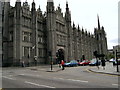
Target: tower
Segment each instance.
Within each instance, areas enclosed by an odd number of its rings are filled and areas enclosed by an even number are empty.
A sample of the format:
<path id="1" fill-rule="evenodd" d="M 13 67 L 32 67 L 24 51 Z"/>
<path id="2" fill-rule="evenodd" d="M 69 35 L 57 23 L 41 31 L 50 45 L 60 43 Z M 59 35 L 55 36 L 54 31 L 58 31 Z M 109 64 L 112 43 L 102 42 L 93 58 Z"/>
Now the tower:
<path id="1" fill-rule="evenodd" d="M 100 25 L 99 16 L 97 16 L 98 20 L 98 28 L 96 28 L 94 29 L 95 37 L 97 41 L 98 52 L 99 54 L 103 54 L 107 55 L 107 40 L 105 31 L 103 26 L 101 27 Z"/>
<path id="2" fill-rule="evenodd" d="M 21 31 L 22 26 L 21 23 L 22 17 L 21 12 L 22 14 L 21 7 L 21 1 L 20 0 L 16 0 L 15 6 L 14 19 L 14 24 L 13 37 L 13 61 L 10 63 L 14 63 L 14 65 L 19 65 L 19 64 L 22 59 L 22 50 L 21 52 L 22 48 L 22 29 Z"/>
<path id="3" fill-rule="evenodd" d="M 9 53 L 8 49 L 8 45 L 9 41 L 8 43 L 9 39 L 9 36 L 8 38 L 9 34 L 8 35 L 9 31 L 9 14 L 10 6 L 10 2 L 5 2 L 1 3 L 3 4 L 2 10 L 3 8 L 2 15 L 3 17 L 2 18 L 3 22 L 2 23 L 3 29 L 2 27 L 3 31 L 2 34 L 4 35 L 2 36 L 3 38 L 2 42 L 3 40 L 3 60 L 2 58 L 3 62 L 2 60 L 3 66 L 8 66 L 9 63 L 8 58 L 8 51 Z"/>
<path id="4" fill-rule="evenodd" d="M 36 5 L 34 1 L 35 0 L 33 0 L 32 5 L 31 11 L 32 19 L 32 42 L 33 46 L 32 44 L 33 48 L 34 46 L 33 53 L 34 60 L 37 60 L 38 56 L 38 36 L 37 23 L 37 18 Z"/>
<path id="5" fill-rule="evenodd" d="M 2 37 L 2 10 L 3 10 L 2 6 L 2 2 L 0 0 L 0 60 L 1 64 L 0 62 L 0 68 L 2 65 L 2 58 L 3 50 Z"/>
<path id="6" fill-rule="evenodd" d="M 72 33 L 71 20 L 71 14 L 69 10 L 68 3 L 67 1 L 66 4 L 66 10 L 65 15 L 66 27 L 68 35 L 67 38 L 68 39 L 67 44 L 68 48 L 67 51 L 68 49 L 67 53 L 68 51 L 68 56 L 67 60 L 69 60 L 69 61 L 73 59 L 72 50 Z"/>
<path id="7" fill-rule="evenodd" d="M 54 8 L 54 4 L 53 0 L 48 0 L 47 3 L 47 9 L 46 7 L 47 11 L 47 21 L 46 19 L 47 23 L 46 21 L 47 25 L 47 53 L 50 52 L 51 54 L 52 59 L 53 62 L 54 60 L 55 55 L 56 57 L 56 48 L 57 44 L 56 37 L 56 14 Z M 50 60 L 51 60 L 51 59 L 49 59 L 49 57 L 48 55 L 48 60 Z M 49 62 L 50 64 L 50 61 L 47 61 Z"/>

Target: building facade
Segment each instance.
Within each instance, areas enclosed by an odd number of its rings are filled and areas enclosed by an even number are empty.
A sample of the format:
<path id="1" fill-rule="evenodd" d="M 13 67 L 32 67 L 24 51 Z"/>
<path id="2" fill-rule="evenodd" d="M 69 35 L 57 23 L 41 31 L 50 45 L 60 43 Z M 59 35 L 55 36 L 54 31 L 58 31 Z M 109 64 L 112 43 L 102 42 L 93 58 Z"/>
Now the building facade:
<path id="1" fill-rule="evenodd" d="M 89 34 L 91 33 L 87 31 L 80 27 L 75 25 L 74 23 L 72 24 L 71 18 L 71 14 L 69 9 L 68 2 L 66 4 L 66 8 L 65 17 L 61 10 L 60 5 L 55 11 L 53 0 L 49 0 L 47 1 L 46 12 L 43 14 L 40 8 L 36 9 L 36 5 L 34 1 L 32 2 L 32 6 L 30 10 L 30 7 L 27 1 L 22 4 L 21 4 L 20 0 L 16 0 L 15 7 L 10 6 L 10 2 L 5 2 L 3 6 L 3 35 L 3 65 L 6 66 L 16 65 L 20 65 L 20 63 L 24 61 L 26 63 L 24 64 L 29 64 L 34 65 L 35 61 L 38 64 L 46 63 L 46 64 L 51 62 L 51 59 L 54 63 L 58 62 L 56 60 L 56 53 L 58 53 L 61 49 L 63 54 L 63 58 L 66 62 L 72 60 L 79 60 L 84 57 L 86 59 L 91 59 L 94 57 L 93 54 L 94 51 L 98 51 L 100 54 L 102 53 L 106 55 L 107 53 L 107 40 L 105 31 L 103 25 L 102 27 L 100 26 L 99 17 L 98 18 L 98 27 L 94 29 L 94 34 Z M 50 53 L 51 55 L 48 54 Z"/>
<path id="2" fill-rule="evenodd" d="M 2 65 L 2 2 L 0 0 L 0 68 Z"/>

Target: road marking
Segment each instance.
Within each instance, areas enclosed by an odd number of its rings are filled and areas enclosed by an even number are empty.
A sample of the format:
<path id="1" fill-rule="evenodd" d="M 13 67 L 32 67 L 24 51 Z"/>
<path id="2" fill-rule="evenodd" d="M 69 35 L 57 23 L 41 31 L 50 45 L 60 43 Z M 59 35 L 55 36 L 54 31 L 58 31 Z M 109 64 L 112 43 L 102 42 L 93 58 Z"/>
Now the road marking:
<path id="1" fill-rule="evenodd" d="M 24 74 L 18 74 L 21 75 L 26 75 Z"/>
<path id="2" fill-rule="evenodd" d="M 12 80 L 16 80 L 14 79 L 9 77 L 3 76 L 1 77 Z"/>
<path id="3" fill-rule="evenodd" d="M 44 85 L 42 85 L 30 82 L 26 81 L 25 82 L 25 83 L 37 86 L 45 87 L 50 88 L 55 88 L 55 87 Z"/>
<path id="4" fill-rule="evenodd" d="M 36 72 L 38 71 L 33 71 Z"/>
<path id="5" fill-rule="evenodd" d="M 114 86 L 118 86 L 118 84 L 111 84 Z"/>
<path id="6" fill-rule="evenodd" d="M 88 83 L 88 81 L 79 80 L 71 79 L 67 79 L 59 78 L 55 77 L 55 79 L 66 80 L 78 82 L 81 82 Z"/>
<path id="7" fill-rule="evenodd" d="M 45 69 L 39 69 L 42 70 L 47 70 Z"/>
<path id="8" fill-rule="evenodd" d="M 28 74 L 19 74 L 19 75 L 23 76 L 27 75 L 25 76 L 33 76 L 34 78 L 34 76 L 38 77 L 42 77 L 40 75 L 36 75 Z"/>
<path id="9" fill-rule="evenodd" d="M 88 81 L 79 80 L 69 79 L 67 79 L 72 81 L 81 82 L 88 83 Z"/>
<path id="10" fill-rule="evenodd" d="M 14 75 L 9 75 L 11 77 Z"/>
<path id="11" fill-rule="evenodd" d="M 59 79 L 64 80 L 66 79 L 54 77 L 55 79 Z"/>

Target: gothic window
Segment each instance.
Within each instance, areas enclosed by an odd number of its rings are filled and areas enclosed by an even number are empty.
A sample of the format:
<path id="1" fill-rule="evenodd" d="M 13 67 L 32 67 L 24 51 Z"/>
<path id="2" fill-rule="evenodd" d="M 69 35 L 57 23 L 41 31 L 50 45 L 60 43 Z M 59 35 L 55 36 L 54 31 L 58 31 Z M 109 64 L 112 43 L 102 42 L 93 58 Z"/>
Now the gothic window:
<path id="1" fill-rule="evenodd" d="M 25 18 L 23 16 L 22 18 L 22 23 L 23 27 L 25 23 Z"/>
<path id="2" fill-rule="evenodd" d="M 44 49 L 43 48 L 39 48 L 38 51 L 39 58 L 40 56 L 41 58 L 45 56 Z"/>
<path id="3" fill-rule="evenodd" d="M 13 41 L 13 33 L 12 30 L 9 34 L 9 41 Z"/>
<path id="4" fill-rule="evenodd" d="M 33 34 L 29 33 L 29 42 L 32 42 L 32 35 Z"/>
<path id="5" fill-rule="evenodd" d="M 40 43 L 40 37 L 38 35 L 38 43 Z"/>
<path id="6" fill-rule="evenodd" d="M 22 40 L 25 42 L 31 42 L 32 40 L 32 34 L 28 32 L 23 32 L 22 36 L 23 34 Z"/>
<path id="7" fill-rule="evenodd" d="M 62 33 L 62 24 L 60 24 L 60 29 Z"/>
<path id="8" fill-rule="evenodd" d="M 29 46 L 28 50 L 29 48 L 29 53 L 28 54 L 30 58 L 31 52 L 31 48 Z"/>
<path id="9" fill-rule="evenodd" d="M 59 42 L 59 38 L 57 33 L 57 45 Z"/>
<path id="10" fill-rule="evenodd" d="M 22 52 L 23 50 L 22 54 L 24 54 L 22 56 L 24 57 L 25 56 L 24 51 L 24 47 L 22 47 Z"/>
<path id="11" fill-rule="evenodd" d="M 24 53 L 25 57 L 27 57 L 29 53 L 29 48 L 28 47 L 24 47 Z"/>
<path id="12" fill-rule="evenodd" d="M 27 41 L 27 33 L 25 32 L 23 32 L 23 41 Z"/>
<path id="13" fill-rule="evenodd" d="M 58 43 L 60 43 L 60 35 L 58 35 Z"/>
<path id="14" fill-rule="evenodd" d="M 28 28 L 30 25 L 30 19 L 28 19 Z"/>
<path id="15" fill-rule="evenodd" d="M 29 54 L 29 58 L 32 54 L 32 47 L 24 47 L 23 45 L 22 50 L 22 55 L 23 57 L 27 57 L 27 59 Z"/>

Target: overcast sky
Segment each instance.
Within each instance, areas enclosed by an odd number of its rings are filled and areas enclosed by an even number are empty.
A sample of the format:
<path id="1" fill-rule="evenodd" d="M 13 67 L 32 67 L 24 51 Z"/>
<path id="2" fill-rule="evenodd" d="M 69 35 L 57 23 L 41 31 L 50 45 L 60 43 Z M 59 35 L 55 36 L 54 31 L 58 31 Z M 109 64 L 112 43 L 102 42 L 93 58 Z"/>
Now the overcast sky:
<path id="1" fill-rule="evenodd" d="M 97 14 L 99 15 L 100 21 L 100 25 L 103 26 L 104 26 L 107 36 L 108 46 L 109 50 L 110 49 L 114 48 L 112 47 L 118 44 L 118 4 L 119 0 L 67 0 L 68 2 L 72 17 L 72 21 L 73 23 L 73 20 L 77 27 L 78 23 L 80 27 L 86 29 L 92 33 L 94 33 L 94 28 L 97 27 Z M 36 8 L 40 7 L 39 6 L 40 4 L 41 9 L 43 12 L 46 11 L 47 0 L 34 0 L 36 4 Z M 53 0 L 54 2 L 55 7 L 56 9 L 59 4 L 60 4 L 61 9 L 62 7 L 62 12 L 65 12 L 66 2 L 66 0 Z M 11 5 L 14 6 L 16 0 L 9 0 L 11 1 Z M 31 6 L 31 4 L 33 0 L 27 0 L 28 2 Z M 21 0 L 22 2 L 27 1 L 25 0 Z"/>

